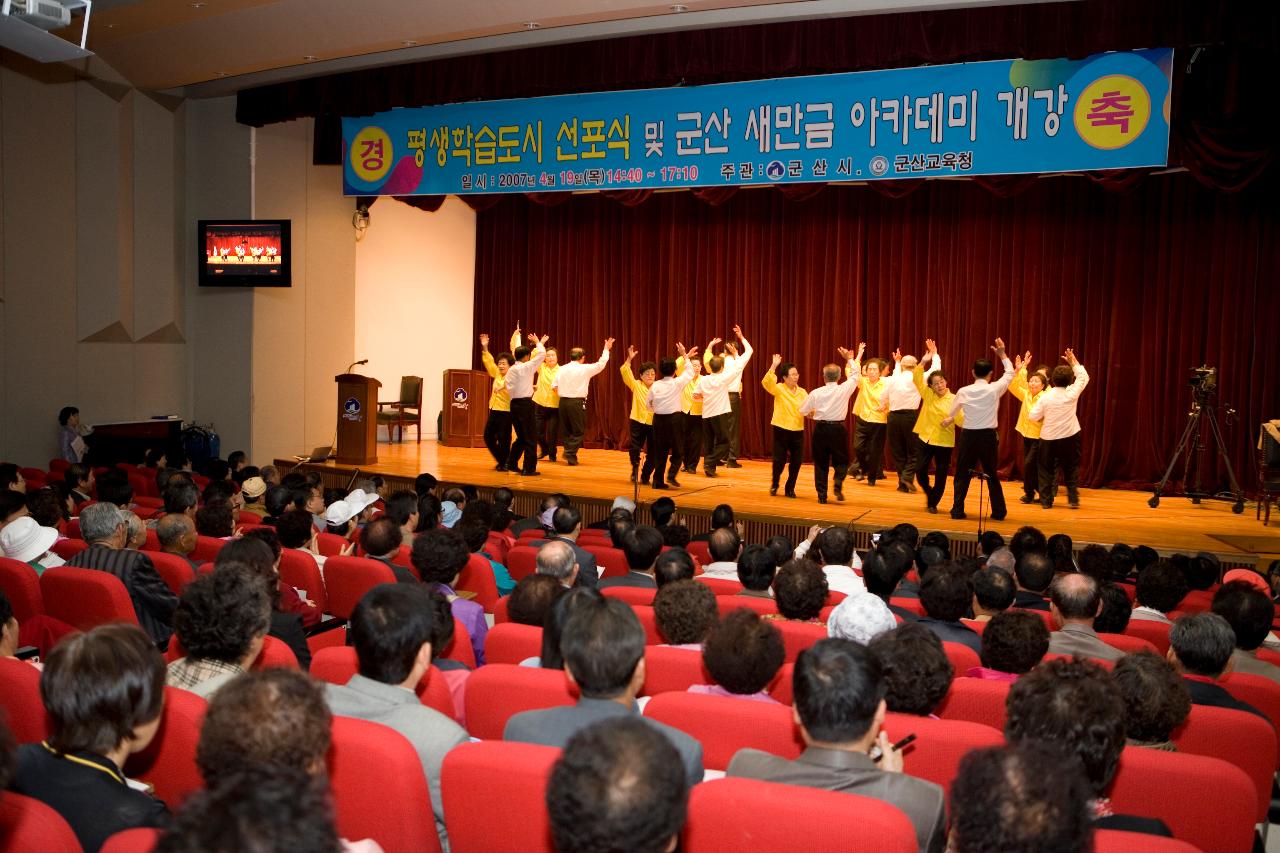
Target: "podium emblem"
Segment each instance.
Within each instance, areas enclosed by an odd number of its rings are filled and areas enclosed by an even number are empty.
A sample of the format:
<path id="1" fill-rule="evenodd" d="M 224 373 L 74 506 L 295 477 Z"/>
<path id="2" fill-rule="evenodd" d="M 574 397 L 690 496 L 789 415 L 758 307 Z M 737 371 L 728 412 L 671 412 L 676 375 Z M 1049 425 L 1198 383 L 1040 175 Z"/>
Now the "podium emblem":
<path id="1" fill-rule="evenodd" d="M 452 393 L 452 408 L 461 409 L 467 409 L 469 396 L 467 390 L 462 387 L 456 387 Z"/>
<path id="2" fill-rule="evenodd" d="M 350 421 L 360 421 L 362 408 L 360 401 L 354 397 L 348 397 L 343 404 L 343 418 Z"/>

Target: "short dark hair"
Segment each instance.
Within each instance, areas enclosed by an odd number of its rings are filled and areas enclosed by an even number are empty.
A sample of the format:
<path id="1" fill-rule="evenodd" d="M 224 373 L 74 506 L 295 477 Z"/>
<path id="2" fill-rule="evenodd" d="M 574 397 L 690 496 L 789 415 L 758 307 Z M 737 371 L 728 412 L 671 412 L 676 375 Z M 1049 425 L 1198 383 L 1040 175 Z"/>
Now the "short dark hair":
<path id="1" fill-rule="evenodd" d="M 1012 606 L 1016 596 L 1016 587 L 1009 573 L 997 567 L 988 567 L 972 573 L 975 596 L 979 605 L 988 610 L 1005 610 Z"/>
<path id="2" fill-rule="evenodd" d="M 1124 633 L 1131 618 L 1132 604 L 1126 592 L 1118 585 L 1114 583 L 1106 583 L 1101 586 L 1100 593 L 1102 608 L 1100 612 L 1094 619 L 1093 625 L 1096 632 L 1101 633 Z"/>
<path id="3" fill-rule="evenodd" d="M 1030 591 L 1041 593 L 1048 589 L 1055 575 L 1054 565 L 1045 552 L 1032 550 L 1025 552 L 1017 558 L 1015 565 L 1015 574 L 1020 585 Z"/>
<path id="4" fill-rule="evenodd" d="M 963 757 L 951 789 L 952 839 L 955 850 L 970 853 L 1073 853 L 1091 848 L 1094 794 L 1079 766 L 1070 766 L 1046 773 L 1044 769 L 1060 762 L 1061 754 L 1041 744 L 1031 742 L 973 750 Z"/>
<path id="5" fill-rule="evenodd" d="M 1083 574 L 1068 574 L 1055 580 L 1051 588 L 1051 601 L 1058 609 L 1064 619 L 1083 619 L 1092 621 L 1098 615 L 1101 598 L 1099 583 L 1094 577 Z"/>
<path id="6" fill-rule="evenodd" d="M 430 492 L 419 495 L 418 504 L 418 523 L 413 532 L 419 533 L 439 527 L 443 509 L 440 499 Z"/>
<path id="7" fill-rule="evenodd" d="M 666 736 L 640 717 L 624 717 L 598 722 L 579 731 L 569 740 L 553 768 L 546 789 L 546 801 L 555 849 L 563 853 L 664 853 L 685 822 L 690 784 L 679 754 Z"/>
<path id="8" fill-rule="evenodd" d="M 829 583 L 822 568 L 805 559 L 791 559 L 779 569 L 772 583 L 778 612 L 787 619 L 804 621 L 817 619 L 826 601 L 829 591 Z"/>
<path id="9" fill-rule="evenodd" d="M 565 665 L 580 688 L 582 696 L 588 698 L 614 698 L 624 693 L 644 653 L 646 637 L 644 630 L 632 609 L 622 600 L 602 597 L 598 601 L 586 602 L 575 608 L 564 626 L 560 643 Z"/>
<path id="10" fill-rule="evenodd" d="M 710 629 L 703 646 L 703 660 L 705 667 L 716 683 L 735 694 L 750 695 L 761 691 L 771 682 L 785 660 L 785 648 L 780 632 L 769 622 L 761 619 L 759 614 L 746 608 L 740 608 L 729 613 Z"/>
<path id="11" fill-rule="evenodd" d="M 1116 663 L 1111 674 L 1124 702 L 1127 738 L 1142 743 L 1161 743 L 1169 740 L 1171 733 L 1188 718 L 1191 707 L 1191 698 L 1185 682 L 1165 659 L 1148 650 L 1123 656 Z"/>
<path id="12" fill-rule="evenodd" d="M 664 544 L 669 547 L 678 548 L 685 548 L 691 540 L 691 533 L 688 527 L 683 524 L 676 524 L 673 523 L 662 526 L 661 531 L 663 536 Z"/>
<path id="13" fill-rule="evenodd" d="M 516 361 L 521 361 L 530 356 L 532 351 L 528 346 L 520 345 L 513 350 L 513 356 Z"/>
<path id="14" fill-rule="evenodd" d="M 232 536 L 235 530 L 235 518 L 229 505 L 222 503 L 207 504 L 196 511 L 195 522 L 196 528 L 199 535 L 217 538 L 224 538 Z"/>
<path id="15" fill-rule="evenodd" d="M 267 519 L 269 523 L 284 513 L 289 507 L 291 503 L 292 490 L 282 485 L 269 486 L 264 494 L 263 499 L 263 504 L 267 514 Z"/>
<path id="16" fill-rule="evenodd" d="M 887 601 L 910 569 L 915 557 L 914 549 L 904 541 L 896 539 L 872 549 L 863 561 L 863 577 L 868 591 Z"/>
<path id="17" fill-rule="evenodd" d="M 420 497 L 423 495 L 433 492 L 438 483 L 437 477 L 429 473 L 421 473 L 415 477 L 413 489 L 416 494 Z"/>
<path id="18" fill-rule="evenodd" d="M 1220 573 L 1220 564 L 1207 556 L 1197 555 L 1188 558 L 1183 569 L 1190 590 L 1204 591 L 1209 589 L 1218 581 Z M 99 485 L 99 499 L 101 499 L 101 489 Z"/>
<path id="19" fill-rule="evenodd" d="M 730 504 L 722 503 L 714 507 L 710 519 L 712 530 L 726 527 L 733 527 L 735 520 L 734 510 Z"/>
<path id="20" fill-rule="evenodd" d="M 969 572 L 952 563 L 946 563 L 939 566 L 928 574 L 921 584 L 919 592 L 920 602 L 928 616 L 943 622 L 956 622 L 968 612 L 974 597 L 974 585 Z"/>
<path id="21" fill-rule="evenodd" d="M 457 628 L 452 611 L 452 606 L 447 596 L 433 589 L 430 593 L 433 614 L 431 640 L 433 661 L 441 657 L 445 657 L 445 651 L 450 649 Z"/>
<path id="22" fill-rule="evenodd" d="M 543 627 L 540 666 L 546 669 L 564 669 L 564 660 L 561 648 L 561 639 L 564 628 L 572 614 L 580 608 L 589 606 L 603 599 L 602 594 L 594 587 L 575 587 L 556 601 L 548 612 Z"/>
<path id="23" fill-rule="evenodd" d="M 667 378 L 675 375 L 677 363 L 676 360 L 669 357 L 662 357 L 658 364 L 658 372 L 661 377 Z"/>
<path id="24" fill-rule="evenodd" d="M 47 657 L 40 678 L 41 699 L 51 722 L 50 746 L 62 753 L 87 752 L 104 755 L 118 746 L 138 727 L 157 719 L 163 708 L 165 665 L 153 642 L 137 626 L 108 623 L 84 633 L 72 633 L 56 645 Z"/>
<path id="25" fill-rule="evenodd" d="M 794 706 L 802 724 L 810 737 L 821 742 L 846 743 L 860 739 L 869 731 L 880 703 L 886 697 L 886 687 L 880 661 L 871 650 L 853 641 L 837 638 L 822 639 L 801 652 L 795 664 L 793 679 Z"/>
<path id="26" fill-rule="evenodd" d="M 549 575 L 535 573 L 526 576 L 518 582 L 507 600 L 508 614 L 511 621 L 519 624 L 540 627 L 544 624 L 546 614 L 558 599 L 567 591 L 558 579 Z"/>
<path id="27" fill-rule="evenodd" d="M 581 522 L 581 512 L 578 508 L 571 506 L 562 506 L 555 509 L 552 515 L 552 528 L 558 534 L 565 535 L 573 532 Z"/>
<path id="28" fill-rule="evenodd" d="M 1270 631 L 1274 615 L 1274 606 L 1268 596 L 1246 581 L 1232 581 L 1219 588 L 1212 600 L 1212 612 L 1221 616 L 1228 622 L 1234 632 L 1237 647 L 1250 652 L 1261 645 Z"/>
<path id="29" fill-rule="evenodd" d="M 622 508 L 612 510 L 607 521 L 607 525 L 610 541 L 613 547 L 621 548 L 623 540 L 627 532 L 631 530 L 636 526 L 633 514 L 629 511 Z"/>
<path id="30" fill-rule="evenodd" d="M 415 493 L 401 489 L 389 495 L 384 502 L 384 517 L 389 518 L 398 526 L 406 525 L 411 516 L 418 512 L 418 497 Z"/>
<path id="31" fill-rule="evenodd" d="M 29 515 L 37 521 L 41 526 L 50 527 L 58 527 L 59 523 L 69 518 L 65 503 L 65 497 L 61 495 L 56 487 L 47 487 L 26 493 L 26 502 Z M 0 509 L 0 517 L 6 514 Z"/>
<path id="32" fill-rule="evenodd" d="M 1125 543 L 1115 543 L 1110 550 L 1111 565 L 1110 567 L 1111 577 L 1118 579 L 1127 578 L 1132 572 L 1136 564 L 1134 549 Z"/>
<path id="33" fill-rule="evenodd" d="M 981 553 L 985 556 L 989 556 L 995 551 L 1005 545 L 1004 537 L 997 531 L 991 530 L 985 530 L 979 537 L 979 542 Z"/>
<path id="34" fill-rule="evenodd" d="M 1125 740 L 1124 706 L 1119 690 L 1107 671 L 1094 663 L 1076 657 L 1072 660 L 1056 659 L 1045 661 L 1015 682 L 1007 698 L 1006 738 L 1011 744 L 1037 740 L 1057 750 L 1062 757 L 1073 757 L 1082 763 L 1095 795 L 1101 795 L 1112 781 Z"/>
<path id="35" fill-rule="evenodd" d="M 1048 650 L 1050 638 L 1048 629 L 1040 616 L 1030 612 L 1012 610 L 999 613 L 990 620 L 983 633 L 980 659 L 984 667 L 1002 672 L 1020 675 L 1029 671 L 1040 662 Z"/>
<path id="36" fill-rule="evenodd" d="M 470 557 L 470 552 L 461 534 L 447 528 L 433 528 L 422 533 L 415 537 L 411 551 L 411 563 L 417 570 L 424 583 L 450 584 L 466 565 Z"/>
<path id="37" fill-rule="evenodd" d="M 360 537 L 362 547 L 367 554 L 377 556 L 383 556 L 398 551 L 403 541 L 403 533 L 400 525 L 393 519 L 385 515 L 374 519 L 367 524 L 361 532 Z"/>
<path id="38" fill-rule="evenodd" d="M 431 642 L 434 613 L 428 587 L 417 584 L 385 583 L 371 588 L 361 599 L 352 612 L 350 623 L 351 641 L 356 650 L 360 675 L 385 684 L 398 685 L 410 676 L 422 644 Z"/>
<path id="39" fill-rule="evenodd" d="M 1071 537 L 1063 533 L 1057 533 L 1048 537 L 1046 545 L 1046 552 L 1053 564 L 1056 572 L 1063 573 L 1075 571 L 1074 554 L 1074 546 Z"/>
<path id="40" fill-rule="evenodd" d="M 707 585 L 690 579 L 672 580 L 660 587 L 653 601 L 654 617 L 658 633 L 671 645 L 702 643 L 711 627 L 716 624 L 719 617 L 716 596 Z"/>
<path id="41" fill-rule="evenodd" d="M 782 566 L 794 556 L 795 546 L 786 535 L 778 534 L 770 537 L 764 545 L 773 552 L 778 566 Z"/>
<path id="42" fill-rule="evenodd" d="M 244 658 L 255 638 L 266 635 L 270 626 L 271 600 L 260 575 L 244 564 L 222 563 L 213 573 L 199 576 L 184 587 L 173 615 L 173 629 L 189 659 L 235 663 Z"/>
<path id="43" fill-rule="evenodd" d="M 663 547 L 662 535 L 655 527 L 644 525 L 638 525 L 623 534 L 621 545 L 629 567 L 634 570 L 646 571 L 652 567 Z"/>
<path id="44" fill-rule="evenodd" d="M 654 574 L 656 584 L 659 590 L 669 583 L 679 580 L 694 578 L 696 567 L 693 557 L 684 548 L 671 548 L 660 553 L 654 564 Z"/>
<path id="45" fill-rule="evenodd" d="M 197 486 L 192 481 L 184 479 L 177 479 L 169 482 L 163 489 L 163 500 L 165 513 L 182 513 L 189 509 L 196 507 L 199 503 L 200 492 Z"/>
<path id="46" fill-rule="evenodd" d="M 954 671 L 938 637 L 925 626 L 908 621 L 890 631 L 882 633 L 873 638 L 868 647 L 875 655 L 881 666 L 885 687 L 885 698 L 890 711 L 924 716 L 933 713 L 948 692 Z"/>
<path id="47" fill-rule="evenodd" d="M 110 469 L 97 479 L 96 497 L 99 502 L 114 504 L 120 506 L 127 506 L 133 501 L 134 491 L 125 472 L 119 469 Z"/>
<path id="48" fill-rule="evenodd" d="M 80 463 L 72 463 L 64 470 L 64 481 L 69 488 L 74 488 L 82 482 L 87 480 L 92 473 L 92 469 L 87 465 Z"/>
<path id="49" fill-rule="evenodd" d="M 277 518 L 275 527 L 282 547 L 289 548 L 302 548 L 311 540 L 314 530 L 313 516 L 304 510 L 293 509 L 285 512 Z"/>
<path id="50" fill-rule="evenodd" d="M 1020 560 L 1023 555 L 1030 552 L 1039 552 L 1043 553 L 1047 551 L 1047 542 L 1044 534 L 1037 527 L 1027 525 L 1020 528 L 1014 533 L 1009 542 L 1009 547 L 1016 559 Z"/>
<path id="51" fill-rule="evenodd" d="M 754 544 L 747 546 L 737 558 L 737 571 L 739 579 L 746 590 L 763 591 L 769 589 L 777 571 L 777 561 L 773 552 L 765 546 Z M 713 536 L 722 532 L 718 530 Z"/>
<path id="52" fill-rule="evenodd" d="M 478 553 L 486 547 L 490 530 L 488 522 L 476 515 L 468 516 L 464 513 L 463 518 L 454 525 L 453 530 L 461 535 L 470 553 Z"/>
<path id="53" fill-rule="evenodd" d="M 277 532 L 274 528 L 266 526 L 258 526 L 247 530 L 242 534 L 241 541 L 256 539 L 266 544 L 272 554 L 272 563 L 281 558 L 282 548 Z M 234 542 L 227 542 L 218 553 L 222 555 Z"/>
<path id="54" fill-rule="evenodd" d="M 58 420 L 60 425 L 66 426 L 71 417 L 79 414 L 79 408 L 72 406 L 65 406 L 59 411 Z"/>
<path id="55" fill-rule="evenodd" d="M 732 561 L 738 558 L 742 544 L 740 536 L 733 527 L 715 528 L 710 534 L 708 540 L 708 550 L 713 561 Z"/>
<path id="56" fill-rule="evenodd" d="M 1089 544 L 1081 551 L 1078 560 L 1080 573 L 1090 576 L 1100 582 L 1109 579 L 1111 568 L 1111 557 L 1106 548 L 1097 544 Z"/>
<path id="57" fill-rule="evenodd" d="M 0 490 L 0 522 L 4 522 L 12 515 L 19 512 L 27 506 L 27 497 L 25 494 L 10 490 Z"/>
<path id="58" fill-rule="evenodd" d="M 989 359 L 981 358 L 974 361 L 972 368 L 972 372 L 975 377 L 980 379 L 989 376 L 993 370 L 993 364 Z"/>
<path id="59" fill-rule="evenodd" d="M 228 542 L 220 549 L 214 560 L 215 571 L 227 566 L 248 572 L 260 582 L 266 592 L 271 610 L 279 610 L 281 601 L 280 580 L 274 565 L 276 557 L 269 542 L 261 536 L 246 536 Z"/>
<path id="60" fill-rule="evenodd" d="M 1056 365 L 1053 370 L 1050 377 L 1051 384 L 1055 387 L 1062 388 L 1066 388 L 1071 385 L 1074 375 L 1072 368 L 1066 365 Z"/>
<path id="61" fill-rule="evenodd" d="M 283 668 L 270 668 L 261 671 L 241 674 L 222 687 L 211 700 L 202 726 L 196 753 L 196 763 L 208 787 L 213 787 L 229 775 L 250 769 L 280 767 L 313 771 L 323 760 L 330 746 L 332 717 L 320 684 L 299 671 Z"/>
<path id="62" fill-rule="evenodd" d="M 1234 633 L 1226 619 L 1215 613 L 1198 613 L 1181 617 L 1174 622 L 1169 633 L 1170 645 L 1182 665 L 1190 674 L 1216 678 L 1225 670 L 1235 649 L 1236 642 Z"/>
<path id="63" fill-rule="evenodd" d="M 656 527 L 665 527 L 669 522 L 676 510 L 676 505 L 673 499 L 667 496 L 663 496 L 654 501 L 650 506 L 650 513 Z"/>
<path id="64" fill-rule="evenodd" d="M 1146 545 L 1140 545 L 1133 548 L 1134 567 L 1139 573 L 1147 567 L 1153 564 L 1159 560 L 1159 554 L 1152 548 Z"/>
<path id="65" fill-rule="evenodd" d="M 824 529 L 815 539 L 813 547 L 821 557 L 825 565 L 849 566 L 854 553 L 854 542 L 850 531 L 843 527 L 834 526 Z"/>
<path id="66" fill-rule="evenodd" d="M 1166 613 L 1176 609 L 1190 589 L 1183 574 L 1171 561 L 1162 559 L 1140 572 L 1136 585 L 1136 597 L 1138 604 Z"/>

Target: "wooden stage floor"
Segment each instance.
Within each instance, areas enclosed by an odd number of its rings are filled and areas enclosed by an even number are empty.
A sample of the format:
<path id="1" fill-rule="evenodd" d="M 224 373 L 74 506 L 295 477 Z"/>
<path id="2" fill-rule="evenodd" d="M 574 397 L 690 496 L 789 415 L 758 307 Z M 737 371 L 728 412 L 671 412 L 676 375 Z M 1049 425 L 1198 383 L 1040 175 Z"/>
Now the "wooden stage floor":
<path id="1" fill-rule="evenodd" d="M 1020 484 L 1004 483 L 1009 515 L 1003 522 L 986 521 L 986 527 L 1008 536 L 1022 525 L 1033 524 L 1048 534 L 1062 532 L 1071 536 L 1077 549 L 1092 543 L 1148 544 L 1163 553 L 1207 551 L 1219 555 L 1224 563 L 1265 566 L 1280 553 L 1280 521 L 1265 527 L 1256 519 L 1252 501 L 1241 515 L 1232 514 L 1230 503 L 1209 500 L 1198 505 L 1183 497 L 1164 495 L 1157 509 L 1148 507 L 1149 492 L 1083 488 L 1080 510 L 1069 510 L 1062 500 L 1051 510 L 1019 503 Z M 865 533 L 909 521 L 922 531 L 941 530 L 957 541 L 974 541 L 978 532 L 978 480 L 970 488 L 966 520 L 952 520 L 948 513 L 951 503 L 950 482 L 938 514 L 927 513 L 923 493 L 907 494 L 896 491 L 896 474 L 870 488 L 865 482 L 846 481 L 844 502 L 817 503 L 810 464 L 801 470 L 796 499 L 768 496 L 770 461 L 744 460 L 742 469 L 720 469 L 718 478 L 682 474 L 682 487 L 664 492 L 641 486 L 638 500 L 643 506 L 664 495 L 672 497 L 695 534 L 706 529 L 704 518 L 716 504 L 730 503 L 739 517 L 765 526 L 789 534 L 810 524 L 848 524 Z M 537 478 L 497 471 L 485 448 L 455 448 L 424 440 L 418 443 L 378 443 L 379 462 L 360 469 L 365 474 L 379 474 L 402 486 L 423 471 L 432 473 L 444 484 L 473 484 L 485 491 L 505 485 L 517 493 L 522 513 L 546 493 L 557 492 L 606 504 L 618 495 L 633 495 L 626 452 L 583 449 L 578 467 L 540 460 Z M 304 466 L 324 472 L 327 484 L 344 485 L 356 469 L 331 462 Z M 287 470 L 292 461 L 276 460 Z M 984 515 L 991 510 L 984 494 Z M 602 515 L 599 507 L 588 519 Z"/>

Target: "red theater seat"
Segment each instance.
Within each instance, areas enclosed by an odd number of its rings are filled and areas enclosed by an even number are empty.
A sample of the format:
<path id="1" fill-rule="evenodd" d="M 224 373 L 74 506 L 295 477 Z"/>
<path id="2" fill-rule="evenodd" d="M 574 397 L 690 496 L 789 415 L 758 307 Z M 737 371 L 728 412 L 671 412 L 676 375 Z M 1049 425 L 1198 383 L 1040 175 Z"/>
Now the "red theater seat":
<path id="1" fill-rule="evenodd" d="M 333 556 L 326 559 L 324 574 L 324 583 L 327 593 L 329 612 L 342 619 L 349 619 L 357 604 L 370 589 L 381 584 L 396 583 L 396 577 L 390 568 L 384 563 L 369 558 Z"/>
<path id="2" fill-rule="evenodd" d="M 737 581 L 720 578 L 710 578 L 700 575 L 696 577 L 699 582 L 705 584 L 718 596 L 734 596 L 743 591 L 743 587 L 741 583 Z"/>
<path id="3" fill-rule="evenodd" d="M 602 594 L 608 597 L 617 598 L 626 602 L 634 607 L 639 606 L 652 606 L 656 593 L 656 589 L 652 588 L 612 586 L 601 590 Z"/>
<path id="4" fill-rule="evenodd" d="M 51 723 L 45 711 L 39 687 L 40 671 L 29 663 L 13 658 L 0 658 L 0 707 L 4 712 L 4 717 L 17 743 L 38 743 L 48 738 L 51 732 Z"/>
<path id="5" fill-rule="evenodd" d="M 509 717 L 525 711 L 575 704 L 577 700 L 576 689 L 572 693 L 564 672 L 560 670 L 551 670 L 505 664 L 487 664 L 468 676 L 465 690 L 468 730 L 475 738 L 501 740 Z"/>
<path id="6" fill-rule="evenodd" d="M 957 774 L 961 759 L 971 750 L 1005 744 L 1002 732 L 988 726 L 966 721 L 939 719 L 889 712 L 885 717 L 884 729 L 891 742 L 898 742 L 910 734 L 917 734 L 917 740 L 903 750 L 904 772 L 940 785 L 949 793 L 951 783 Z"/>
<path id="7" fill-rule="evenodd" d="M 776 603 L 771 599 L 740 595 L 716 595 L 716 602 L 721 618 L 738 609 L 748 609 L 762 615 L 778 615 Z"/>
<path id="8" fill-rule="evenodd" d="M 1145 651 L 1160 655 L 1164 654 L 1150 641 L 1137 636 L 1104 632 L 1098 634 L 1099 638 L 1107 644 L 1127 654 Z"/>
<path id="9" fill-rule="evenodd" d="M 495 625 L 502 623 L 509 622 L 510 620 L 508 612 L 508 596 L 503 596 L 494 605 L 493 617 Z"/>
<path id="10" fill-rule="evenodd" d="M 1128 636 L 1143 639 L 1154 645 L 1160 655 L 1166 654 L 1170 645 L 1168 636 L 1171 625 L 1151 620 L 1137 619 L 1131 619 L 1124 633 Z"/>
<path id="11" fill-rule="evenodd" d="M 1265 822 L 1271 801 L 1272 782 L 1275 771 L 1274 748 L 1277 733 L 1266 721 L 1251 713 L 1230 709 L 1192 704 L 1190 716 L 1171 736 L 1182 753 L 1220 758 L 1235 765 L 1249 775 L 1257 787 L 1259 804 L 1258 821 Z"/>
<path id="12" fill-rule="evenodd" d="M 602 545 L 587 543 L 580 546 L 594 556 L 599 567 L 603 567 L 604 571 L 598 576 L 601 578 L 624 577 L 628 574 L 629 569 L 624 552 L 618 548 Z"/>
<path id="13" fill-rule="evenodd" d="M 701 653 L 697 650 L 673 648 L 659 645 L 649 645 L 645 650 L 646 677 L 639 695 L 655 696 L 661 693 L 686 691 L 692 685 L 714 683 L 712 679 L 703 666 Z"/>
<path id="14" fill-rule="evenodd" d="M 131 756 L 126 763 L 125 772 L 128 776 L 153 784 L 157 797 L 165 801 L 171 810 L 176 810 L 189 795 L 203 787 L 203 781 L 196 766 L 195 759 L 200 730 L 207 707 L 205 700 L 187 691 L 166 686 L 164 708 L 160 727 L 155 737 L 146 750 Z"/>
<path id="15" fill-rule="evenodd" d="M 656 618 L 653 606 L 637 605 L 631 605 L 635 613 L 646 633 L 646 645 L 660 645 L 666 642 L 658 630 L 656 623 Z"/>
<path id="16" fill-rule="evenodd" d="M 724 770 L 737 752 L 744 748 L 755 748 L 790 759 L 796 758 L 804 749 L 798 730 L 794 723 L 792 708 L 782 705 L 728 697 L 682 692 L 669 692 L 652 697 L 644 707 L 644 715 L 683 731 L 701 742 L 704 751 L 703 762 L 707 769 Z"/>
<path id="17" fill-rule="evenodd" d="M 498 663 L 517 664 L 530 657 L 538 657 L 541 653 L 543 628 L 509 622 L 494 625 L 488 632 L 485 641 L 485 665 Z"/>
<path id="18" fill-rule="evenodd" d="M 14 615 L 21 623 L 45 613 L 39 581 L 39 576 L 29 564 L 0 556 L 0 589 L 9 600 Z"/>
<path id="19" fill-rule="evenodd" d="M 317 549 L 322 556 L 327 557 L 340 556 L 345 549 L 350 545 L 350 541 L 344 537 L 339 535 L 322 531 L 317 533 L 316 540 Z"/>
<path id="20" fill-rule="evenodd" d="M 971 668 L 981 666 L 981 661 L 978 654 L 969 647 L 959 643 L 943 642 L 942 646 L 947 657 L 953 668 L 954 675 L 959 676 L 966 672 Z"/>
<path id="21" fill-rule="evenodd" d="M 312 601 L 321 613 L 329 613 L 329 607 L 326 588 L 317 563 L 311 554 L 296 549 L 284 548 L 281 553 L 279 572 L 283 582 L 294 588 L 303 590 L 306 598 Z"/>
<path id="22" fill-rule="evenodd" d="M 825 625 L 784 620 L 780 620 L 773 623 L 781 633 L 786 651 L 785 662 L 794 663 L 800 652 L 828 636 L 828 632 Z"/>
<path id="23" fill-rule="evenodd" d="M 536 573 L 536 565 L 537 549 L 530 547 L 513 547 L 506 554 L 506 565 L 511 576 L 517 582 L 527 576 Z"/>
<path id="24" fill-rule="evenodd" d="M 1002 732 L 1006 721 L 1006 700 L 1012 683 L 992 680 L 959 677 L 953 679 L 949 692 L 936 712 L 938 716 L 944 719 L 968 721 L 985 725 Z"/>
<path id="25" fill-rule="evenodd" d="M 226 544 L 226 540 L 216 537 L 198 535 L 196 547 L 189 557 L 198 563 L 215 560 L 222 547 Z"/>
<path id="26" fill-rule="evenodd" d="M 139 828 L 122 831 L 111 836 L 105 843 L 101 849 L 101 853 L 151 853 L 157 845 L 162 834 L 161 830 L 148 828 Z"/>
<path id="27" fill-rule="evenodd" d="M 453 853 L 490 853 L 498 848 L 526 853 L 553 853 L 545 796 L 546 784 L 560 749 L 530 744 L 485 741 L 460 745 L 449 752 L 443 763 L 441 783 L 446 824 Z M 476 807 L 482 803 L 501 803 L 503 807 L 494 809 Z"/>
<path id="28" fill-rule="evenodd" d="M 98 625 L 117 622 L 139 625 L 132 602 L 124 585 L 118 578 L 103 571 L 62 566 L 46 570 L 40 577 L 40 586 L 47 614 L 81 630 L 88 630 Z"/>
<path id="29" fill-rule="evenodd" d="M 1252 706 L 1266 715 L 1275 729 L 1280 732 L 1280 685 L 1263 676 L 1240 673 L 1231 673 L 1219 682 L 1232 696 Z M 1280 751 L 1277 755 L 1277 768 L 1280 769 Z"/>
<path id="30" fill-rule="evenodd" d="M 700 565 L 705 566 L 713 562 L 710 554 L 708 541 L 702 540 L 695 540 L 688 543 L 686 549 L 695 559 Z"/>
<path id="31" fill-rule="evenodd" d="M 173 593 L 180 596 L 185 586 L 197 577 L 197 573 L 186 560 L 177 555 L 152 551 L 146 554 L 156 569 L 161 578 Z"/>
<path id="32" fill-rule="evenodd" d="M 88 543 L 78 537 L 78 532 L 74 536 L 70 528 L 75 522 L 74 518 L 68 525 L 68 535 L 73 538 L 60 539 L 55 542 L 51 550 L 64 560 L 69 560 L 77 554 L 89 548 Z"/>
<path id="33" fill-rule="evenodd" d="M 1094 853 L 1197 853 L 1198 849 L 1185 841 L 1142 833 L 1108 830 L 1098 830 L 1094 836 Z"/>
<path id="34" fill-rule="evenodd" d="M 467 565 L 462 569 L 457 582 L 457 589 L 475 593 L 474 601 L 482 605 L 486 613 L 491 613 L 499 597 L 493 569 L 489 561 L 479 554 L 470 554 Z"/>
<path id="35" fill-rule="evenodd" d="M 312 677 L 327 683 L 343 686 L 358 672 L 358 660 L 354 648 L 346 646 L 333 646 L 320 649 L 314 653 L 310 673 Z M 414 690 L 422 703 L 447 716 L 451 719 L 455 719 L 455 710 L 450 690 L 444 676 L 433 666 Z"/>
<path id="36" fill-rule="evenodd" d="M 82 853 L 82 848 L 74 832 L 60 814 L 40 801 L 8 791 L 0 791 L 0 838 L 3 842 L 3 850 L 18 853 L 29 851 L 44 853 Z"/>

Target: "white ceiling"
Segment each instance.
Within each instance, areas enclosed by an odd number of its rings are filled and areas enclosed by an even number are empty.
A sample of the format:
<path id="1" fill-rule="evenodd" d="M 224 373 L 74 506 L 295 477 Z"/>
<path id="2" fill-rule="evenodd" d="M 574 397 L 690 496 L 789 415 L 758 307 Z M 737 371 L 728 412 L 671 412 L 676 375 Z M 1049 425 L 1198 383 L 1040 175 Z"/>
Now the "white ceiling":
<path id="1" fill-rule="evenodd" d="M 974 6 L 1007 5 L 1044 0 L 683 0 L 687 12 L 673 12 L 672 3 L 650 0 L 202 0 L 95 0 L 88 45 L 104 62 L 138 88 L 176 91 L 197 97 L 221 94 L 260 84 L 361 68 L 418 61 L 444 56 L 595 39 L 628 34 L 812 18 Z M 78 20 L 69 30 L 79 36 Z"/>

